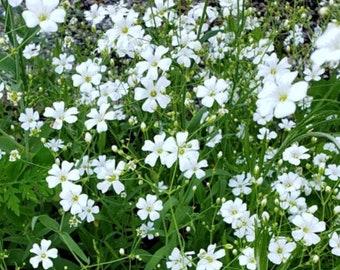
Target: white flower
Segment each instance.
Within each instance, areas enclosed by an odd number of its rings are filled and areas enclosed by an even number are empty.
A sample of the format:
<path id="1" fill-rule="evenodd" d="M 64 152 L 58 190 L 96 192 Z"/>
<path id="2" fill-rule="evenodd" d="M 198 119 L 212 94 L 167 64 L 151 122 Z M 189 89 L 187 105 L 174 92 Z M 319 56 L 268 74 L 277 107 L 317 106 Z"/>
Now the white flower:
<path id="1" fill-rule="evenodd" d="M 223 264 L 219 261 L 217 260 L 225 256 L 225 250 L 221 249 L 215 252 L 216 244 L 212 244 L 208 246 L 207 251 L 203 250 L 205 249 L 200 249 L 198 256 L 200 259 L 197 264 L 196 270 L 218 270 L 222 268 Z"/>
<path id="2" fill-rule="evenodd" d="M 310 245 L 316 244 L 320 241 L 320 237 L 315 233 L 325 231 L 326 227 L 326 223 L 323 221 L 318 221 L 320 220 L 312 215 L 313 214 L 307 213 L 302 213 L 301 215 L 297 215 L 292 219 L 292 223 L 298 227 L 298 229 L 292 231 L 292 235 L 295 241 L 303 240 L 305 245 L 308 246 L 312 246 Z"/>
<path id="3" fill-rule="evenodd" d="M 63 124 L 64 121 L 71 124 L 76 122 L 78 118 L 74 115 L 78 114 L 78 111 L 76 107 L 72 107 L 66 110 L 65 109 L 65 105 L 64 101 L 60 101 L 62 102 L 54 102 L 53 104 L 53 108 L 51 107 L 46 107 L 43 115 L 46 117 L 51 117 L 55 119 L 51 126 L 54 129 L 59 130 L 62 128 Z"/>
<path id="4" fill-rule="evenodd" d="M 331 179 L 333 181 L 337 181 L 340 177 L 340 165 L 337 166 L 336 164 L 331 164 L 327 166 L 325 170 L 325 175 L 327 175 L 329 179 Z"/>
<path id="5" fill-rule="evenodd" d="M 87 129 L 88 130 L 92 129 L 95 125 L 98 133 L 104 132 L 107 131 L 108 127 L 105 121 L 106 120 L 114 120 L 115 116 L 114 112 L 112 111 L 107 112 L 108 108 L 109 110 L 110 104 L 106 103 L 107 104 L 101 104 L 99 108 L 99 112 L 97 109 L 93 108 L 91 110 L 87 115 L 90 119 L 86 120 L 85 123 L 84 123 Z"/>
<path id="6" fill-rule="evenodd" d="M 326 62 L 340 61 L 340 27 L 338 24 L 330 22 L 327 26 L 325 31 L 316 41 L 316 45 L 317 49 L 311 54 L 311 59 L 316 65 L 320 66 Z"/>
<path id="7" fill-rule="evenodd" d="M 12 150 L 10 152 L 9 160 L 10 162 L 14 162 L 22 158 L 21 157 L 21 156 L 18 150 L 16 149 Z"/>
<path id="8" fill-rule="evenodd" d="M 88 21 L 92 22 L 92 24 L 93 26 L 97 24 L 102 22 L 102 21 L 108 13 L 106 9 L 102 6 L 98 6 L 98 4 L 94 4 L 90 6 L 90 11 L 86 11 L 84 12 L 85 20 Z"/>
<path id="9" fill-rule="evenodd" d="M 154 223 L 149 221 L 148 220 L 147 224 L 143 224 L 138 228 L 136 229 L 137 233 L 141 238 L 145 238 L 146 237 L 150 240 L 152 240 L 154 238 L 154 234 L 153 234 L 155 229 L 154 227 Z"/>
<path id="10" fill-rule="evenodd" d="M 199 144 L 198 140 L 194 139 L 187 142 L 187 140 L 189 133 L 187 132 L 179 132 L 175 134 L 176 138 L 172 137 L 167 138 L 164 144 L 164 150 L 170 153 L 166 158 L 166 163 L 165 165 L 169 168 L 175 163 L 178 158 L 179 160 L 179 168 L 183 173 L 185 165 L 188 161 L 188 159 L 194 160 L 198 158 L 199 154 L 198 149 L 199 151 Z"/>
<path id="11" fill-rule="evenodd" d="M 222 79 L 218 79 L 214 76 L 211 77 L 211 78 L 204 81 L 204 86 L 199 86 L 197 87 L 197 91 L 196 93 L 197 97 L 202 98 L 202 104 L 207 107 L 212 107 L 215 100 L 221 107 L 227 101 L 229 96 L 227 91 L 229 87 L 229 85 L 226 81 Z"/>
<path id="12" fill-rule="evenodd" d="M 42 239 L 40 245 L 40 247 L 38 244 L 34 243 L 32 249 L 31 247 L 30 252 L 36 254 L 36 256 L 32 257 L 29 261 L 33 268 L 37 268 L 41 261 L 44 269 L 48 269 L 52 267 L 53 267 L 53 263 L 51 259 L 49 258 L 57 258 L 58 250 L 55 248 L 49 249 L 50 246 L 52 241 L 48 240 Z"/>
<path id="13" fill-rule="evenodd" d="M 190 268 L 192 265 L 192 256 L 189 256 L 194 254 L 194 252 L 184 252 L 180 251 L 176 246 L 172 251 L 171 255 L 169 257 L 169 261 L 166 262 L 166 265 L 168 269 L 175 270 L 187 270 L 189 266 Z"/>
<path id="14" fill-rule="evenodd" d="M 143 151 L 147 151 L 151 152 L 145 159 L 145 163 L 150 165 L 150 166 L 154 167 L 159 156 L 160 159 L 162 164 L 166 164 L 166 158 L 169 153 L 164 150 L 163 148 L 165 136 L 166 136 L 165 133 L 161 133 L 163 134 L 155 135 L 154 138 L 154 142 L 150 141 L 151 140 L 146 140 L 142 148 Z"/>
<path id="15" fill-rule="evenodd" d="M 201 168 L 209 166 L 208 165 L 207 160 L 200 160 L 202 161 L 198 162 L 198 156 L 195 156 L 194 159 L 190 158 L 187 158 L 189 159 L 183 161 L 182 169 L 184 172 L 184 176 L 189 179 L 195 174 L 196 178 L 199 179 L 203 178 L 206 174 Z"/>
<path id="16" fill-rule="evenodd" d="M 76 167 L 78 168 L 80 176 L 82 176 L 86 173 L 87 175 L 91 175 L 93 174 L 92 165 L 92 161 L 90 160 L 88 155 L 84 155 L 81 160 L 78 160 Z"/>
<path id="17" fill-rule="evenodd" d="M 254 252 L 254 248 L 248 247 L 243 250 L 241 255 L 239 257 L 239 263 L 241 266 L 245 266 L 250 270 L 255 270 L 256 268 L 256 261 Z"/>
<path id="18" fill-rule="evenodd" d="M 289 68 L 292 66 L 288 63 L 288 58 L 286 57 L 279 61 L 278 57 L 277 57 L 276 53 L 273 53 L 269 55 L 264 55 L 262 62 L 263 63 L 258 65 L 258 73 L 257 75 L 264 78 L 263 81 L 265 83 L 271 81 L 271 82 L 275 81 L 276 77 L 280 76 L 283 74 L 288 73 L 290 72 Z"/>
<path id="19" fill-rule="evenodd" d="M 160 27 L 165 19 L 169 19 L 173 17 L 174 16 L 172 10 L 171 12 L 171 8 L 175 5 L 173 1 L 174 0 L 157 0 L 153 1 L 156 7 L 148 7 L 145 12 L 143 19 L 144 22 L 147 27 Z"/>
<path id="20" fill-rule="evenodd" d="M 300 101 L 307 96 L 308 83 L 304 81 L 299 82 L 292 84 L 297 75 L 297 72 L 289 72 L 291 73 L 286 73 L 276 78 L 275 82 L 269 82 L 265 83 L 262 90 L 258 95 L 259 99 L 256 104 L 261 114 L 262 115 L 266 115 L 273 111 L 276 118 L 283 118 L 290 115 L 294 113 L 296 109 L 296 105 L 295 102 Z"/>
<path id="21" fill-rule="evenodd" d="M 89 58 L 86 62 L 82 62 L 80 65 L 76 66 L 76 70 L 78 74 L 76 74 L 72 75 L 73 85 L 73 86 L 77 87 L 80 86 L 80 91 L 89 95 L 93 94 L 91 93 L 93 89 L 93 86 L 97 86 L 100 84 L 102 77 L 101 73 L 100 75 L 101 68 L 99 65 L 90 59 Z"/>
<path id="22" fill-rule="evenodd" d="M 329 246 L 332 248 L 331 253 L 337 256 L 340 256 L 340 239 L 339 234 L 338 234 L 335 232 L 333 232 L 329 241 Z"/>
<path id="23" fill-rule="evenodd" d="M 45 148 L 46 147 L 54 152 L 58 152 L 59 150 L 64 148 L 65 146 L 63 140 L 59 139 L 53 139 L 55 138 L 51 139 L 44 144 Z"/>
<path id="24" fill-rule="evenodd" d="M 37 121 L 39 121 L 39 114 L 37 111 L 33 111 L 33 109 L 31 108 L 26 108 L 25 111 L 25 113 L 20 113 L 19 121 L 22 122 L 21 126 L 25 131 L 31 130 L 35 128 L 37 124 Z"/>
<path id="25" fill-rule="evenodd" d="M 299 175 L 295 173 L 289 172 L 288 174 L 286 173 L 283 174 L 278 176 L 278 180 L 275 183 L 275 188 L 277 192 L 281 195 L 291 192 L 299 191 L 302 186 L 302 179 Z"/>
<path id="26" fill-rule="evenodd" d="M 311 69 L 306 68 L 303 73 L 305 74 L 305 79 L 307 82 L 312 81 L 317 81 L 321 80 L 321 76 L 325 71 L 325 69 L 324 69 L 319 66 L 314 64 Z"/>
<path id="27" fill-rule="evenodd" d="M 70 184 L 70 181 L 76 181 L 80 179 L 79 171 L 77 169 L 73 169 L 74 163 L 64 160 L 61 165 L 61 169 L 58 164 L 53 164 L 51 169 L 48 171 L 49 177 L 48 175 L 46 179 L 49 188 L 53 188 L 57 186 L 59 184 L 61 184 L 63 188 L 67 185 Z"/>
<path id="28" fill-rule="evenodd" d="M 249 173 L 248 174 L 242 173 L 231 178 L 228 183 L 228 186 L 232 188 L 232 193 L 236 196 L 240 196 L 238 195 L 243 194 L 247 195 L 251 193 L 252 189 L 249 187 L 251 183 L 250 184 L 251 177 Z"/>
<path id="29" fill-rule="evenodd" d="M 23 51 L 23 55 L 26 59 L 30 59 L 39 55 L 40 50 L 40 46 L 39 44 L 37 45 L 33 44 L 30 44 L 26 45 Z"/>
<path id="30" fill-rule="evenodd" d="M 240 198 L 236 198 L 234 201 L 230 200 L 227 201 L 223 203 L 221 207 L 219 212 L 220 214 L 223 218 L 224 222 L 228 223 L 229 224 L 233 223 L 236 220 L 241 217 L 246 210 L 247 209 L 247 205 L 245 203 L 244 204 Z"/>
<path id="31" fill-rule="evenodd" d="M 159 106 L 164 109 L 168 105 L 171 100 L 169 96 L 166 93 L 166 87 L 170 86 L 170 81 L 164 77 L 160 77 L 155 83 L 150 77 L 141 78 L 141 82 L 144 88 L 138 87 L 135 89 L 134 100 L 142 100 L 146 99 L 142 106 L 142 110 L 148 112 L 153 113 L 157 108 Z"/>
<path id="32" fill-rule="evenodd" d="M 284 161 L 288 161 L 289 163 L 297 166 L 299 165 L 301 161 L 299 160 L 303 159 L 307 159 L 311 156 L 305 152 L 307 152 L 309 150 L 303 146 L 300 146 L 296 144 L 293 144 L 292 146 L 285 149 L 282 155 Z"/>
<path id="33" fill-rule="evenodd" d="M 271 131 L 267 128 L 263 127 L 259 130 L 259 134 L 257 136 L 258 139 L 262 140 L 266 139 L 267 140 L 271 140 L 276 138 L 277 137 L 277 133 L 275 131 Z"/>
<path id="34" fill-rule="evenodd" d="M 75 215 L 83 212 L 83 210 L 87 205 L 88 197 L 86 194 L 82 194 L 82 186 L 70 183 L 69 185 L 63 187 L 62 191 L 59 195 L 61 199 L 60 203 L 62 207 L 65 212 L 70 210 L 71 215 Z"/>
<path id="35" fill-rule="evenodd" d="M 97 184 L 97 188 L 103 192 L 103 194 L 107 192 L 110 186 L 112 186 L 112 187 L 117 194 L 119 194 L 124 191 L 125 187 L 119 180 L 120 175 L 122 174 L 126 164 L 124 161 L 119 161 L 116 167 L 116 162 L 114 159 L 110 159 L 105 162 L 105 166 L 97 171 L 97 176 L 99 179 L 103 179 L 105 180 Z"/>
<path id="36" fill-rule="evenodd" d="M 59 55 L 59 58 L 53 56 L 52 63 L 55 67 L 55 72 L 59 74 L 61 74 L 64 70 L 64 69 L 69 71 L 70 70 L 72 69 L 72 63 L 73 63 L 75 59 L 73 55 L 69 55 L 69 56 L 65 53 Z"/>
<path id="37" fill-rule="evenodd" d="M 291 253 L 296 247 L 296 243 L 294 242 L 287 242 L 287 239 L 283 237 L 279 237 L 276 239 L 271 239 L 269 244 L 268 251 L 269 251 L 268 255 L 268 259 L 275 264 L 280 265 L 278 264 L 285 263 L 288 258 L 290 257 Z"/>
<path id="38" fill-rule="evenodd" d="M 139 198 L 136 207 L 140 209 L 137 213 L 141 220 L 145 220 L 149 215 L 150 220 L 152 221 L 156 220 L 160 218 L 160 214 L 159 213 L 157 213 L 163 209 L 163 205 L 161 200 L 157 200 L 157 196 L 153 195 L 147 194 L 146 199 L 142 198 Z"/>
<path id="39" fill-rule="evenodd" d="M 221 142 L 222 138 L 222 131 L 220 128 L 215 135 L 213 137 L 211 136 L 208 137 L 206 145 L 207 146 L 211 148 L 215 147 L 217 144 Z"/>
<path id="40" fill-rule="evenodd" d="M 145 59 L 145 61 L 142 61 L 136 64 L 137 71 L 141 74 L 147 71 L 147 73 L 146 77 L 150 78 L 152 80 L 156 80 L 158 77 L 158 68 L 162 70 L 163 71 L 168 71 L 172 61 L 170 58 L 162 58 L 163 55 L 168 52 L 169 49 L 163 46 L 159 46 L 154 49 L 150 46 L 146 47 L 141 53 L 141 57 Z"/>
<path id="41" fill-rule="evenodd" d="M 22 15 L 26 23 L 27 27 L 31 28 L 35 27 L 39 25 L 41 29 L 41 32 L 56 32 L 58 28 L 57 23 L 63 23 L 66 15 L 65 9 L 56 7 L 59 5 L 59 0 L 26 0 L 26 6 L 28 10 L 23 11 Z"/>
<path id="42" fill-rule="evenodd" d="M 279 125 L 280 129 L 284 129 L 285 131 L 289 131 L 296 126 L 296 123 L 294 121 L 286 119 L 287 118 L 283 118 L 282 120 L 281 118 L 281 123 L 279 123 Z"/>
<path id="43" fill-rule="evenodd" d="M 95 214 L 99 213 L 99 207 L 93 204 L 95 203 L 92 199 L 88 199 L 86 203 L 87 204 L 82 205 L 82 213 L 81 211 L 78 215 L 81 220 L 85 220 L 85 218 L 87 222 L 93 222 L 94 220 L 94 215 L 92 214 Z"/>

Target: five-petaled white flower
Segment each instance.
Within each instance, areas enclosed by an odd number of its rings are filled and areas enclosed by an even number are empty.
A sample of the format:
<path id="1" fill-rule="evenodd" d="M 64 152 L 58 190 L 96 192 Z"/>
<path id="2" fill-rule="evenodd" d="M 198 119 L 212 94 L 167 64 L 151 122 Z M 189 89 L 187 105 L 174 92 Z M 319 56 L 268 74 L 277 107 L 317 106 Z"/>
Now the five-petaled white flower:
<path id="1" fill-rule="evenodd" d="M 297 215 L 292 219 L 292 223 L 298 227 L 297 229 L 292 231 L 292 235 L 295 241 L 303 240 L 303 241 L 306 246 L 310 246 L 314 244 L 316 244 L 320 241 L 320 237 L 315 233 L 325 231 L 326 227 L 326 223 L 323 221 L 318 221 L 320 220 L 311 214 L 305 212 L 300 215 Z"/>
<path id="2" fill-rule="evenodd" d="M 37 121 L 39 120 L 39 114 L 37 111 L 33 111 L 33 109 L 31 108 L 26 108 L 25 111 L 25 113 L 20 113 L 19 121 L 22 122 L 21 127 L 26 131 L 34 129 L 37 125 Z"/>
<path id="3" fill-rule="evenodd" d="M 110 186 L 112 186 L 114 190 L 117 194 L 120 194 L 125 188 L 124 184 L 122 184 L 119 180 L 120 175 L 121 175 L 124 170 L 126 163 L 123 161 L 119 161 L 119 162 L 116 166 L 116 162 L 114 159 L 110 159 L 105 162 L 105 167 L 104 165 L 103 169 L 98 171 L 97 176 L 99 179 L 103 179 L 105 180 L 97 184 L 97 188 L 103 192 L 103 194 L 107 192 Z"/>
<path id="4" fill-rule="evenodd" d="M 200 249 L 198 256 L 200 259 L 197 264 L 196 270 L 220 270 L 223 265 L 224 264 L 217 260 L 225 256 L 225 250 L 221 249 L 215 252 L 216 244 L 212 244 L 208 246 L 207 251 L 203 250 L 205 249 Z"/>
<path id="5" fill-rule="evenodd" d="M 22 15 L 26 23 L 27 27 L 31 28 L 36 27 L 38 24 L 41 28 L 41 32 L 56 32 L 58 28 L 57 23 L 63 23 L 66 15 L 65 9 L 61 8 L 57 8 L 59 4 L 59 0 L 26 0 L 26 6 L 28 10 L 23 11 Z"/>
<path id="6" fill-rule="evenodd" d="M 164 150 L 163 148 L 165 136 L 167 136 L 163 133 L 154 136 L 154 143 L 150 140 L 146 140 L 142 148 L 143 151 L 147 151 L 151 152 L 145 159 L 145 163 L 149 164 L 150 166 L 154 167 L 159 156 L 162 164 L 166 164 L 166 158 L 169 153 Z"/>
<path id="7" fill-rule="evenodd" d="M 52 63 L 55 67 L 55 72 L 59 74 L 61 74 L 64 70 L 71 70 L 72 68 L 72 63 L 73 63 L 75 59 L 73 55 L 69 55 L 69 56 L 65 53 L 63 53 L 59 55 L 59 58 L 53 56 Z"/>
<path id="8" fill-rule="evenodd" d="M 280 265 L 278 264 L 285 263 L 290 256 L 292 251 L 296 248 L 296 243 L 294 242 L 288 242 L 286 238 L 284 237 L 279 237 L 276 239 L 271 239 L 268 249 L 269 251 L 268 255 L 268 259 L 275 264 Z"/>
<path id="9" fill-rule="evenodd" d="M 72 107 L 66 110 L 65 109 L 65 105 L 64 101 L 60 101 L 62 102 L 54 102 L 53 104 L 53 108 L 51 107 L 46 107 L 44 113 L 42 114 L 46 117 L 51 117 L 55 119 L 50 126 L 54 129 L 59 130 L 62 128 L 63 124 L 64 121 L 71 124 L 76 122 L 78 118 L 74 115 L 78 114 L 78 111 L 76 107 Z"/>
<path id="10" fill-rule="evenodd" d="M 32 257 L 29 261 L 33 268 L 38 268 L 40 262 L 41 262 L 44 269 L 48 269 L 52 267 L 53 265 L 53 261 L 49 258 L 57 258 L 58 252 L 59 251 L 55 248 L 48 249 L 53 241 L 49 240 L 42 239 L 40 245 L 40 247 L 38 244 L 34 243 L 32 249 L 31 247 L 30 252 L 36 254 L 36 256 Z"/>
<path id="11" fill-rule="evenodd" d="M 156 80 L 158 77 L 158 68 L 162 70 L 163 71 L 168 71 L 172 61 L 170 58 L 162 58 L 163 55 L 168 52 L 169 49 L 163 46 L 159 46 L 154 49 L 153 47 L 149 46 L 141 52 L 141 56 L 146 60 L 142 61 L 136 64 L 136 67 L 139 73 L 141 74 L 147 71 L 147 73 L 146 77 L 148 77 L 152 80 Z"/>
<path id="12" fill-rule="evenodd" d="M 190 268 L 192 265 L 192 255 L 195 253 L 193 251 L 185 252 L 180 251 L 176 246 L 172 251 L 169 257 L 169 259 L 166 263 L 167 268 L 173 270 L 187 270 L 189 266 Z"/>
<path id="13" fill-rule="evenodd" d="M 61 199 L 60 203 L 62 207 L 65 212 L 70 210 L 71 215 L 75 215 L 83 212 L 83 209 L 87 206 L 88 196 L 87 194 L 82 194 L 82 187 L 83 186 L 70 183 L 70 184 L 65 187 L 67 188 L 63 188 L 59 195 Z"/>
<path id="14" fill-rule="evenodd" d="M 158 106 L 164 109 L 168 105 L 171 100 L 170 97 L 166 93 L 166 87 L 170 86 L 170 81 L 164 77 L 160 77 L 155 83 L 150 77 L 145 77 L 141 79 L 141 83 L 145 88 L 139 87 L 135 89 L 134 99 L 139 101 L 146 99 L 142 106 L 142 110 L 147 112 L 154 113 Z"/>
<path id="15" fill-rule="evenodd" d="M 289 163 L 297 166 L 300 165 L 301 159 L 307 159 L 311 156 L 305 152 L 309 151 L 308 150 L 306 147 L 297 145 L 298 144 L 293 144 L 292 146 L 285 149 L 282 155 L 284 161 L 288 161 Z"/>
<path id="16" fill-rule="evenodd" d="M 202 104 L 207 107 L 212 107 L 215 100 L 221 107 L 226 101 L 227 103 L 229 96 L 229 95 L 227 91 L 229 87 L 229 85 L 226 81 L 226 80 L 221 79 L 217 79 L 214 75 L 209 79 L 205 80 L 204 85 L 205 86 L 199 86 L 197 87 L 197 91 L 196 93 L 197 97 L 202 98 Z"/>
<path id="17" fill-rule="evenodd" d="M 241 266 L 245 266 L 250 270 L 255 270 L 257 266 L 256 261 L 255 255 L 254 248 L 250 247 L 248 247 L 243 250 L 241 255 L 239 257 L 239 263 Z"/>
<path id="18" fill-rule="evenodd" d="M 82 213 L 81 211 L 78 215 L 81 220 L 85 220 L 85 218 L 87 222 L 93 222 L 95 219 L 93 214 L 95 214 L 99 213 L 99 207 L 93 204 L 95 203 L 92 199 L 88 199 L 86 203 L 87 204 L 82 205 Z"/>
<path id="19" fill-rule="evenodd" d="M 163 208 L 163 204 L 161 200 L 157 200 L 157 196 L 156 195 L 146 194 L 146 199 L 142 198 L 139 198 L 136 207 L 140 209 L 137 213 L 141 220 L 145 220 L 149 217 L 151 221 L 152 221 L 156 220 L 160 218 L 160 214 L 158 212 L 162 210 Z"/>
<path id="20" fill-rule="evenodd" d="M 272 112 L 276 118 L 283 118 L 290 115 L 294 113 L 296 109 L 296 105 L 295 102 L 303 100 L 307 95 L 308 83 L 304 81 L 299 82 L 292 84 L 297 75 L 297 72 L 290 72 L 281 75 L 276 78 L 275 82 L 270 81 L 264 84 L 263 88 L 258 95 L 259 99 L 256 104 L 258 108 L 261 115 L 266 115 Z"/>
<path id="21" fill-rule="evenodd" d="M 77 169 L 73 169 L 74 163 L 64 160 L 61 165 L 61 167 L 60 168 L 58 164 L 53 164 L 51 169 L 48 171 L 49 177 L 48 175 L 46 179 L 49 188 L 53 188 L 57 186 L 59 184 L 61 184 L 63 188 L 67 185 L 71 183 L 71 181 L 76 181 L 80 179 L 79 171 Z"/>
<path id="22" fill-rule="evenodd" d="M 114 120 L 115 116 L 114 112 L 112 111 L 106 111 L 109 109 L 110 105 L 111 104 L 108 103 L 100 105 L 99 110 L 99 112 L 96 108 L 92 108 L 90 112 L 86 115 L 91 119 L 89 119 L 85 121 L 85 125 L 87 129 L 88 130 L 92 129 L 95 125 L 98 133 L 104 132 L 107 131 L 108 127 L 105 121 L 106 120 Z"/>

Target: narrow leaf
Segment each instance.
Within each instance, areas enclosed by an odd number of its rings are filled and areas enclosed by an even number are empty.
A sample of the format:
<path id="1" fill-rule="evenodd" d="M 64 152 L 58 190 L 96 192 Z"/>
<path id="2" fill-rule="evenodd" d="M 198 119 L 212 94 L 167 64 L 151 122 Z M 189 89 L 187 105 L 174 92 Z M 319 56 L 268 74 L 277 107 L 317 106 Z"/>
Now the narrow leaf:
<path id="1" fill-rule="evenodd" d="M 46 215 L 43 215 L 38 217 L 41 223 L 47 228 L 55 232 L 58 232 L 59 230 L 59 226 L 58 222 Z M 33 219 L 32 222 L 33 224 Z"/>
<path id="2" fill-rule="evenodd" d="M 72 238 L 69 234 L 63 232 L 59 234 L 61 239 L 67 246 L 72 253 L 74 255 L 78 256 L 81 260 L 87 264 L 89 264 L 89 258 L 87 257 L 79 246 Z"/>

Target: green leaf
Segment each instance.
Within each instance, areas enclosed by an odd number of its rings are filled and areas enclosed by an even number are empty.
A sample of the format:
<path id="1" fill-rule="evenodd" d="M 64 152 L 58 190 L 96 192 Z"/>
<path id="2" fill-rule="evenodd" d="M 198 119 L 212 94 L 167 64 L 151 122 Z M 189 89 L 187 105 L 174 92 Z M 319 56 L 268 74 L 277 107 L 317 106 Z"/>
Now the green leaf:
<path id="1" fill-rule="evenodd" d="M 74 241 L 70 235 L 64 232 L 60 232 L 59 235 L 61 239 L 66 245 L 72 254 L 78 256 L 81 260 L 87 264 L 89 264 L 89 259 L 84 253 L 77 243 Z"/>
<path id="2" fill-rule="evenodd" d="M 59 230 L 59 226 L 58 222 L 46 215 L 40 215 L 42 216 L 38 216 L 39 221 L 47 228 L 55 232 L 58 232 Z M 33 231 L 34 227 L 36 221 L 36 217 L 33 217 L 31 224 L 32 228 Z"/>
<path id="3" fill-rule="evenodd" d="M 11 189 L 9 189 L 8 192 L 9 193 L 7 203 L 7 207 L 11 210 L 18 216 L 20 215 L 20 201 L 19 199 L 14 192 L 11 191 Z"/>
<path id="4" fill-rule="evenodd" d="M 169 248 L 168 244 L 167 246 L 164 246 L 157 250 L 155 254 L 152 257 L 145 267 L 145 270 L 153 270 L 157 268 L 157 264 L 164 258 L 167 253 L 171 253 L 167 250 Z"/>
<path id="5" fill-rule="evenodd" d="M 16 70 L 15 62 L 13 58 L 8 55 L 4 55 L 3 53 L 0 53 L 0 70 L 13 74 L 15 74 Z"/>
<path id="6" fill-rule="evenodd" d="M 0 136 L 0 149 L 4 151 L 9 152 L 12 150 L 16 149 L 20 149 L 23 148 L 20 144 L 15 141 L 15 140 L 8 136 Z"/>
<path id="7" fill-rule="evenodd" d="M 222 31 L 219 30 L 214 30 L 207 32 L 201 39 L 200 37 L 200 42 L 203 43 L 205 42 L 210 38 L 216 35 L 220 32 Z"/>
<path id="8" fill-rule="evenodd" d="M 202 115 L 208 110 L 204 107 L 202 107 L 194 116 L 191 120 L 187 127 L 187 129 L 190 134 L 196 130 L 197 130 L 200 125 L 200 121 L 202 117 Z"/>

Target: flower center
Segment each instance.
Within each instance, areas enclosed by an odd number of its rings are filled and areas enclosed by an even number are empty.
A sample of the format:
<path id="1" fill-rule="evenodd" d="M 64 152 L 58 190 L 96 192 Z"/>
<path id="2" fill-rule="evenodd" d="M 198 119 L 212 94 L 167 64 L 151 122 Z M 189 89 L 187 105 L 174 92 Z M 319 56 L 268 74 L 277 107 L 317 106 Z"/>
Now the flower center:
<path id="1" fill-rule="evenodd" d="M 117 176 L 115 175 L 110 175 L 108 179 L 109 182 L 113 182 L 117 180 Z"/>
<path id="2" fill-rule="evenodd" d="M 157 91 L 153 90 L 150 92 L 150 96 L 152 97 L 156 97 L 157 95 Z"/>
<path id="3" fill-rule="evenodd" d="M 86 76 L 85 78 L 85 82 L 90 83 L 91 81 L 91 77 L 90 76 Z"/>
<path id="4" fill-rule="evenodd" d="M 77 202 L 79 199 L 80 198 L 76 195 L 72 195 L 74 196 L 72 198 L 73 202 Z"/>
<path id="5" fill-rule="evenodd" d="M 48 256 L 44 253 L 43 253 L 39 256 L 43 259 L 44 259 Z"/>
<path id="6" fill-rule="evenodd" d="M 63 174 L 60 178 L 61 183 L 62 182 L 65 182 L 67 179 L 68 178 L 64 175 Z"/>
<path id="7" fill-rule="evenodd" d="M 125 25 L 122 29 L 122 33 L 126 34 L 127 32 L 128 34 L 128 29 Z"/>
<path id="8" fill-rule="evenodd" d="M 40 22 L 46 21 L 47 19 L 47 18 L 46 14 L 40 14 L 38 18 Z"/>
<path id="9" fill-rule="evenodd" d="M 183 148 L 179 148 L 179 155 L 184 155 L 185 153 L 185 149 Z"/>
<path id="10" fill-rule="evenodd" d="M 279 98 L 279 101 L 282 102 L 286 101 L 287 99 L 287 94 L 281 94 Z"/>
<path id="11" fill-rule="evenodd" d="M 148 206 L 147 205 L 146 210 L 148 213 L 152 212 L 152 207 L 151 206 Z"/>
<path id="12" fill-rule="evenodd" d="M 214 260 L 214 259 L 210 257 L 206 257 L 207 262 L 211 264 Z"/>

